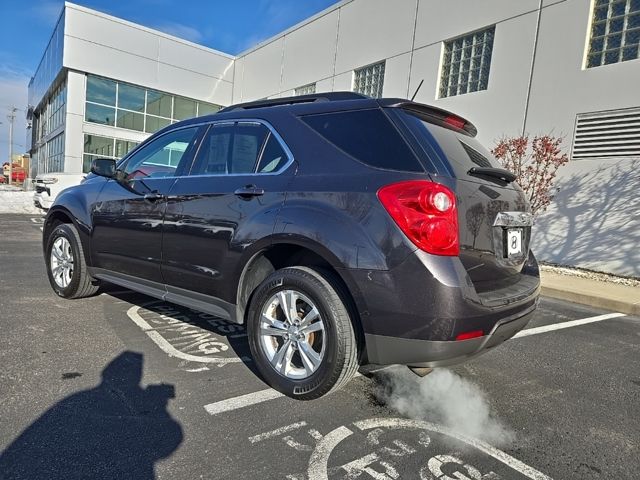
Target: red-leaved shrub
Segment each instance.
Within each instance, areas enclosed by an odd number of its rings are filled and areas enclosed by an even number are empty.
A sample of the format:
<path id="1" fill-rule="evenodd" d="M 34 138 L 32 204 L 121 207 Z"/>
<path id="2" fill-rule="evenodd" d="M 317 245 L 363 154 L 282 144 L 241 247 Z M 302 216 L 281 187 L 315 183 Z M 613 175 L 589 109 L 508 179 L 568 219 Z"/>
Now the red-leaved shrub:
<path id="1" fill-rule="evenodd" d="M 556 174 L 558 169 L 569 161 L 568 156 L 560 150 L 562 138 L 548 135 L 534 137 L 531 142 L 529 136 L 523 136 L 501 139 L 491 153 L 501 162 L 504 168 L 514 173 L 517 177 L 517 182 L 526 194 L 530 202 L 532 213 L 536 215 L 545 211 L 558 189 L 555 185 Z"/>

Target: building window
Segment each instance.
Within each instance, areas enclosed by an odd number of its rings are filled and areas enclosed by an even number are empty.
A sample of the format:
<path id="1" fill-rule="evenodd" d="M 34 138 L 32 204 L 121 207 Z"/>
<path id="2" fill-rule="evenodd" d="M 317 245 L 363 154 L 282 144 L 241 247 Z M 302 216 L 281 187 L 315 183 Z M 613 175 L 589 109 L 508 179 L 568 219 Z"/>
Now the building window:
<path id="1" fill-rule="evenodd" d="M 459 95 L 488 89 L 488 83 L 495 30 L 495 25 L 484 30 L 465 35 L 445 42 L 440 81 L 439 96 L 441 98 Z"/>
<path id="2" fill-rule="evenodd" d="M 42 103 L 38 110 L 34 114 L 32 143 L 36 145 L 42 142 L 49 134 L 55 133 L 59 129 L 64 126 L 66 110 L 66 82 L 64 81 L 56 87 L 51 95 L 46 99 Z"/>
<path id="3" fill-rule="evenodd" d="M 101 104 L 116 106 L 116 101 L 117 83 L 111 80 L 88 75 L 87 80 L 87 86 L 86 99 L 87 101 Z"/>
<path id="4" fill-rule="evenodd" d="M 33 114 L 33 119 L 31 145 L 32 165 L 36 165 L 37 173 L 60 172 L 64 171 L 64 131 L 66 111 L 66 78 L 64 78 L 40 104 Z"/>
<path id="5" fill-rule="evenodd" d="M 47 142 L 46 147 L 47 151 L 45 171 L 42 173 L 57 172 L 64 172 L 64 132 L 63 134 L 58 135 Z"/>
<path id="6" fill-rule="evenodd" d="M 120 159 L 139 144 L 136 142 L 102 136 L 85 134 L 84 136 L 83 161 L 83 173 L 89 173 L 92 161 L 97 158 L 107 158 Z"/>
<path id="7" fill-rule="evenodd" d="M 587 68 L 631 60 L 639 58 L 640 32 L 640 0 L 596 0 L 594 5 L 587 63 Z"/>
<path id="8" fill-rule="evenodd" d="M 87 75 L 87 81 L 85 115 L 85 121 L 141 132 L 153 133 L 176 121 L 217 112 L 221 107 L 217 105 L 177 96 L 142 87 L 91 75 Z"/>
<path id="9" fill-rule="evenodd" d="M 577 115 L 572 152 L 572 159 L 597 159 L 636 158 L 640 157 L 640 108 L 623 109 L 581 114 Z"/>
<path id="10" fill-rule="evenodd" d="M 47 122 L 48 127 L 46 133 L 50 133 L 54 132 L 59 128 L 63 126 L 65 122 L 66 104 L 66 83 L 64 82 L 55 89 L 48 103 L 48 108 L 49 118 Z"/>
<path id="11" fill-rule="evenodd" d="M 115 108 L 98 105 L 87 102 L 85 112 L 85 120 L 88 122 L 96 123 L 113 126 L 115 125 Z"/>
<path id="12" fill-rule="evenodd" d="M 354 71 L 353 91 L 359 93 L 375 98 L 379 98 L 382 96 L 385 70 L 385 61 L 361 68 Z"/>
<path id="13" fill-rule="evenodd" d="M 316 83 L 311 83 L 306 85 L 299 87 L 295 89 L 295 94 L 296 96 L 305 95 L 315 94 L 316 92 Z"/>

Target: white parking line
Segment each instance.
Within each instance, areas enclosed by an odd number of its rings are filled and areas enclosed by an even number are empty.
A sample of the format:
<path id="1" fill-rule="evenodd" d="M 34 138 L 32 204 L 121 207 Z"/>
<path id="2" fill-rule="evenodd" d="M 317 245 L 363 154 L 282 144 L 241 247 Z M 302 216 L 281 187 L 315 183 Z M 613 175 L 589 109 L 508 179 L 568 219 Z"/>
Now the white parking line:
<path id="1" fill-rule="evenodd" d="M 211 415 L 215 415 L 260 403 L 284 396 L 283 394 L 271 388 L 235 397 L 225 400 L 212 403 L 204 406 L 205 410 Z"/>
<path id="2" fill-rule="evenodd" d="M 203 406 L 210 415 L 215 415 L 268 401 L 285 395 L 273 389 L 265 389 L 259 391 L 220 401 Z M 556 330 L 564 329 L 587 324 L 626 316 L 625 314 L 619 313 L 612 313 L 592 317 L 527 329 L 520 332 L 513 337 L 513 339 L 544 333 Z"/>
<path id="3" fill-rule="evenodd" d="M 249 441 L 253 444 L 267 439 L 279 436 L 283 434 L 303 427 L 307 425 L 306 421 L 301 421 L 274 430 L 249 437 Z"/>
<path id="4" fill-rule="evenodd" d="M 523 330 L 516 334 L 513 338 L 519 338 L 542 333 L 578 326 L 601 321 L 614 318 L 624 317 L 626 315 L 622 313 L 611 313 L 587 318 L 548 325 Z"/>

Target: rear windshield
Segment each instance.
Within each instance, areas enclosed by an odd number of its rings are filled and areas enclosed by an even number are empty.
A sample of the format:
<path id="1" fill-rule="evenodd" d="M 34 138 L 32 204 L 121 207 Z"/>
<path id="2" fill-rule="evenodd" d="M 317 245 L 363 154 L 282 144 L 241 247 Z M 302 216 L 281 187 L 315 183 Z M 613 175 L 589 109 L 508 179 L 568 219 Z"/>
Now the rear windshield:
<path id="1" fill-rule="evenodd" d="M 412 151 L 395 127 L 380 109 L 361 110 L 311 115 L 301 117 L 304 122 L 328 141 L 357 160 L 372 167 L 383 169 L 416 172 L 423 172 L 424 170 Z"/>
<path id="2" fill-rule="evenodd" d="M 467 173 L 472 167 L 488 167 L 503 168 L 490 152 L 477 139 L 428 122 L 421 119 L 417 116 L 403 111 L 400 116 L 418 142 L 428 155 L 434 151 L 434 141 L 447 159 L 448 164 L 457 178 L 469 177 Z"/>

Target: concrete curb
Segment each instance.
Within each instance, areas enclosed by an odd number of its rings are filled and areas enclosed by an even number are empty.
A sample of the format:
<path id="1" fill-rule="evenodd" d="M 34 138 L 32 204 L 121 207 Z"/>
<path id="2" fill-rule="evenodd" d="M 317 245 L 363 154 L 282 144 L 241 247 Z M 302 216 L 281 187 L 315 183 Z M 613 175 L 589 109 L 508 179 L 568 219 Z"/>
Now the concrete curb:
<path id="1" fill-rule="evenodd" d="M 631 315 L 640 316 L 640 303 L 635 303 L 597 296 L 591 293 L 570 291 L 551 286 L 546 286 L 543 284 L 541 290 L 541 294 L 545 296 L 599 308 L 610 310 Z"/>
<path id="2" fill-rule="evenodd" d="M 541 272 L 541 293 L 546 296 L 599 308 L 610 310 L 626 314 L 640 316 L 640 287 L 611 281 L 604 281 L 583 275 L 571 275 L 559 273 L 543 268 Z"/>

